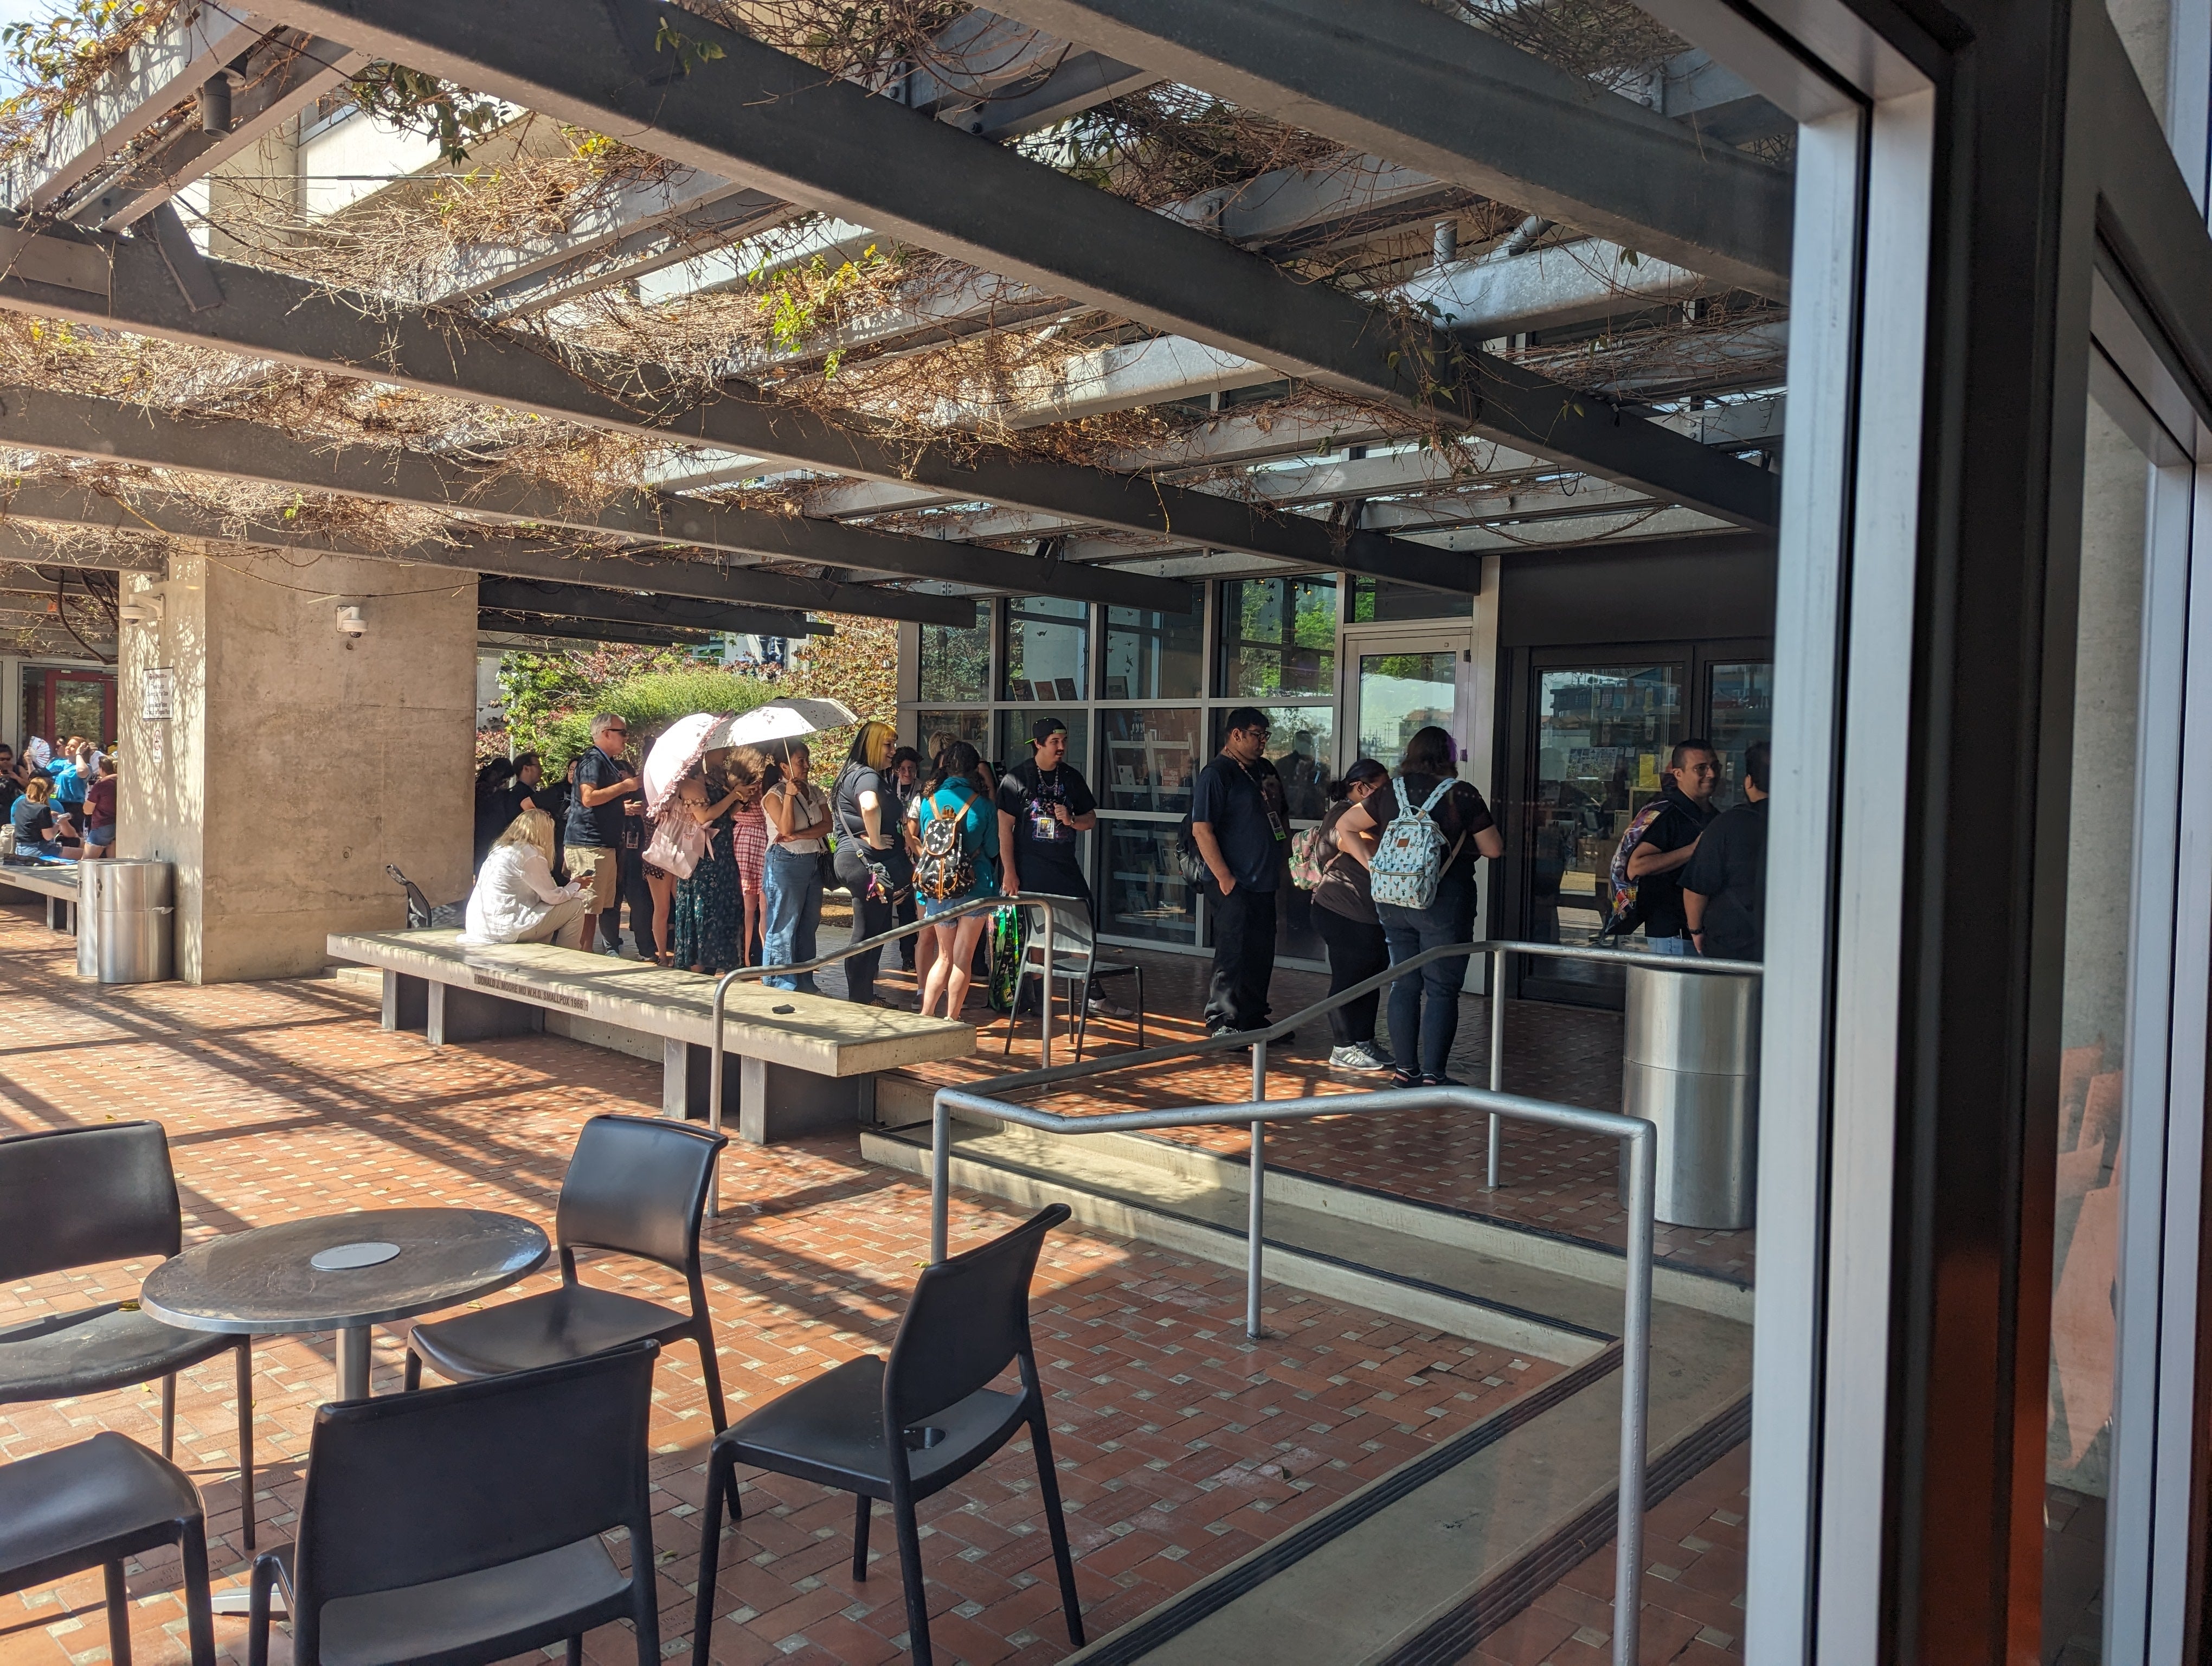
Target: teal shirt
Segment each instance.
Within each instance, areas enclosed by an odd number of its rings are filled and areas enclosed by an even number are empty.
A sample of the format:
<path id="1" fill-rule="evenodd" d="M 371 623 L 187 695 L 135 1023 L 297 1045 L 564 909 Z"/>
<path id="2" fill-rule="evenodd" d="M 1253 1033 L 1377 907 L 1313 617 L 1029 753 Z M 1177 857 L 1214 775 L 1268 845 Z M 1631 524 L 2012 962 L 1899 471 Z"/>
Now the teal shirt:
<path id="1" fill-rule="evenodd" d="M 923 830 L 943 812 L 960 811 L 961 840 L 974 865 L 975 879 L 967 896 L 975 897 L 996 895 L 999 886 L 995 832 L 995 808 L 990 798 L 969 782 L 952 781 L 921 800 L 920 825 Z"/>

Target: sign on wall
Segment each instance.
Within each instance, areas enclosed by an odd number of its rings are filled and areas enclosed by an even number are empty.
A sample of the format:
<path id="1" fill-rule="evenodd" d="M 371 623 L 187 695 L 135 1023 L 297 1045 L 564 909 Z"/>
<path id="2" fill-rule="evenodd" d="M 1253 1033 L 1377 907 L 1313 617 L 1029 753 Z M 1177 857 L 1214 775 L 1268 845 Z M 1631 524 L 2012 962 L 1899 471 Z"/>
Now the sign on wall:
<path id="1" fill-rule="evenodd" d="M 143 694 L 142 719 L 147 721 L 167 721 L 173 716 L 175 675 L 173 668 L 155 667 L 146 671 Z"/>

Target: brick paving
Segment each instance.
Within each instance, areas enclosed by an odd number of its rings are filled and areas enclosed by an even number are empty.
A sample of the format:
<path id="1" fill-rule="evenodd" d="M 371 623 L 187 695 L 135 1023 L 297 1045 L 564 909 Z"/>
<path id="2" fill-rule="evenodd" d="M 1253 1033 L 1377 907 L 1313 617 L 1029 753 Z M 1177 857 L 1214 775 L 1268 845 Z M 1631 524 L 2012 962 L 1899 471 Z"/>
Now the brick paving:
<path id="1" fill-rule="evenodd" d="M 1267 1149 L 1270 1165 L 1520 1225 L 1623 1248 L 1627 1222 L 1619 1195 L 1617 1142 L 1510 1123 L 1502 1131 L 1499 1189 L 1487 1190 L 1488 1118 L 1418 1111 L 1382 1118 L 1327 1118 L 1270 1128 Z M 1620 1108 L 1622 1017 L 1615 1012 L 1516 1000 L 1507 1003 L 1504 1086 L 1510 1091 L 1571 1105 L 1614 1111 Z M 1250 1097 L 1249 1055 L 1242 1053 L 1114 1073 L 1085 1082 L 1079 1093 L 1042 1096 L 1036 1102 L 1068 1113 L 1238 1101 Z M 1114 957 L 1145 966 L 1149 1046 L 1200 1037 L 1208 962 L 1189 957 L 1115 949 Z M 1327 1027 L 1316 1025 L 1269 1050 L 1269 1092 L 1274 1098 L 1351 1092 L 1389 1083 L 1330 1073 Z M 1747 1284 L 1753 1275 L 1755 1231 L 1719 1231 L 1659 1225 L 1654 1251 L 1663 1260 Z M 906 1072 L 931 1083 L 969 1082 L 1039 1063 L 1036 1019 L 1022 1021 L 1009 1059 L 1002 1056 L 1006 1029 L 976 996 L 967 1014 L 973 1022 L 989 1018 L 980 1055 Z M 1468 994 L 1449 1063 L 1453 1079 L 1480 1086 L 1489 1083 L 1489 999 Z M 1324 998 L 1328 980 L 1310 972 L 1279 969 L 1271 989 L 1277 1017 Z M 1242 1129 L 1219 1127 L 1168 1131 L 1167 1137 L 1240 1157 L 1248 1146 Z M 1133 1023 L 1098 1020 L 1090 1029 L 1100 1051 L 1135 1046 Z M 1072 1059 L 1071 1038 L 1055 1041 L 1054 1063 Z M 1112 994 L 1126 1005 L 1133 997 L 1127 980 L 1117 980 Z"/>
<path id="2" fill-rule="evenodd" d="M 384 1034 L 364 994 L 331 981 L 91 989 L 73 979 L 67 945 L 26 909 L 0 907 L 0 1131 L 20 1132 L 150 1114 L 169 1128 L 189 1239 L 347 1208 L 439 1204 L 506 1209 L 547 1225 L 575 1130 L 599 1110 L 658 1110 L 658 1067 L 546 1037 L 430 1050 L 418 1036 Z M 1553 1375 L 1556 1368 L 1276 1286 L 1267 1293 L 1271 1342 L 1243 1339 L 1241 1275 L 1097 1233 L 1056 1233 L 1041 1265 L 1035 1311 L 1088 1626 L 1099 1636 Z M 738 1413 L 835 1362 L 887 1345 L 927 1242 L 927 1193 L 859 1159 L 854 1139 L 837 1136 L 760 1151 L 737 1147 L 725 1170 L 726 1216 L 708 1228 L 708 1284 L 732 1411 Z M 748 1486 L 743 1535 L 724 1547 L 710 1657 L 721 1666 L 776 1660 L 861 1666 L 896 1656 L 905 1631 L 893 1536 L 883 1523 L 865 1584 L 850 1579 L 848 1501 L 822 1489 L 740 1471 Z M 921 1512 L 939 1657 L 978 1663 L 1054 1661 L 1065 1656 L 1026 1451 L 1012 1446 Z M 663 1637 L 678 1652 L 689 1639 L 707 1417 L 695 1359 L 679 1344 L 659 1368 L 653 1414 Z M 328 1336 L 264 1339 L 255 1347 L 256 1515 L 265 1543 L 282 1541 L 296 1511 L 312 1415 L 332 1381 Z M 229 1366 L 225 1359 L 187 1374 L 179 1386 L 178 1457 L 205 1489 L 219 1583 L 243 1581 Z M 0 1666 L 93 1666 L 108 1655 L 98 1574 L 0 1600 Z M 158 1395 L 152 1388 L 0 1409 L 0 1456 L 15 1458 L 110 1428 L 156 1444 Z M 132 1566 L 134 1650 L 149 1666 L 186 1658 L 173 1554 L 151 1553 Z M 0 1290 L 0 1325 L 129 1292 L 147 1268 L 137 1263 L 26 1280 Z M 680 1304 L 680 1283 L 658 1269 L 608 1260 L 586 1275 Z M 961 1197 L 953 1212 L 956 1242 L 1003 1230 L 1019 1213 L 988 1199 Z M 373 1377 L 379 1393 L 398 1388 L 401 1338 L 376 1332 Z M 587 1640 L 595 1663 L 634 1660 L 627 1633 L 611 1627 Z M 218 1618 L 219 1652 L 243 1659 L 244 1621 Z"/>

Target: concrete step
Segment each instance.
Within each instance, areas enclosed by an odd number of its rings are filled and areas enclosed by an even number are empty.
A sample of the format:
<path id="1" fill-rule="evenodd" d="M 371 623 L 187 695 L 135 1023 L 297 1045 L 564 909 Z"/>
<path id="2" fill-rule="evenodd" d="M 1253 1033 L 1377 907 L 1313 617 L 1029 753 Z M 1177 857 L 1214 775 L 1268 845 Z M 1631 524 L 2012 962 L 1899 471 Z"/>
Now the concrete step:
<path id="1" fill-rule="evenodd" d="M 1601 1286 L 1611 1292 L 1612 1330 L 1617 1330 L 1626 1260 L 1619 1250 L 1568 1236 L 1281 1169 L 1270 1164 L 1266 1174 L 1269 1237 L 1278 1237 L 1279 1211 L 1329 1217 L 1356 1233 L 1363 1229 L 1419 1243 L 1425 1255 L 1450 1250 Z M 1249 1167 L 1242 1154 L 1222 1154 L 1159 1136 L 1133 1134 L 1062 1136 L 1036 1134 L 955 1116 L 963 1142 L 979 1134 L 1026 1140 L 1050 1173 L 1076 1175 L 1056 1146 L 1080 1147 L 1082 1172 L 1113 1173 L 1128 1195 L 1176 1213 L 1189 1198 L 1226 1195 L 1207 1218 L 1223 1223 L 1222 1210 L 1233 1208 L 1240 1242 L 1249 1184 Z M 1730 1279 L 1662 1263 L 1654 1266 L 1653 1298 L 1746 1324 L 1753 1322 L 1752 1287 Z M 878 1121 L 916 1124 L 894 1132 L 902 1140 L 927 1144 L 929 1098 L 904 1091 L 921 1084 L 889 1073 L 878 1082 Z M 1013 1146 L 994 1146 L 1020 1164 Z"/>
<path id="2" fill-rule="evenodd" d="M 1418 1235 L 1419 1219 L 1384 1226 L 1342 1212 L 1279 1201 L 1271 1188 L 1265 1223 L 1265 1278 L 1453 1335 L 1572 1365 L 1588 1361 L 1620 1334 L 1623 1321 L 1620 1263 L 1611 1265 L 1612 1284 L 1496 1253 L 1479 1245 Z M 957 1124 L 951 1166 L 952 1183 L 1032 1207 L 1065 1201 L 1084 1224 L 1236 1268 L 1245 1265 L 1248 1187 L 1225 1184 L 1231 1165 L 1187 1162 L 1163 1144 L 1109 1134 L 1073 1136 Z M 927 1128 L 862 1133 L 862 1154 L 871 1162 L 926 1175 L 930 1151 Z"/>

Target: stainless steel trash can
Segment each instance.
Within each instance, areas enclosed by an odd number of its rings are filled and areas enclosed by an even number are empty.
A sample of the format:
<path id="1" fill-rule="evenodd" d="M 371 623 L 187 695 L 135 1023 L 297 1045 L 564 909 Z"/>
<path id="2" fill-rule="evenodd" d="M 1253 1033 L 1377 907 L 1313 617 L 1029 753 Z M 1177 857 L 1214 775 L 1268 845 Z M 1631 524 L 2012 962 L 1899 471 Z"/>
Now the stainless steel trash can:
<path id="1" fill-rule="evenodd" d="M 80 863 L 77 949 L 77 973 L 104 984 L 165 981 L 173 976 L 173 865 L 165 860 L 106 858 Z"/>
<path id="2" fill-rule="evenodd" d="M 1710 1229 L 1748 1227 L 1753 1223 L 1760 979 L 1752 976 L 1630 967 L 1627 970 L 1623 1110 L 1653 1122 L 1657 1129 L 1656 1216 L 1664 1223 Z"/>

